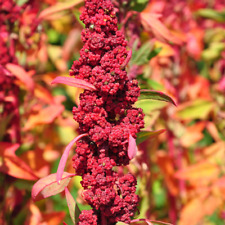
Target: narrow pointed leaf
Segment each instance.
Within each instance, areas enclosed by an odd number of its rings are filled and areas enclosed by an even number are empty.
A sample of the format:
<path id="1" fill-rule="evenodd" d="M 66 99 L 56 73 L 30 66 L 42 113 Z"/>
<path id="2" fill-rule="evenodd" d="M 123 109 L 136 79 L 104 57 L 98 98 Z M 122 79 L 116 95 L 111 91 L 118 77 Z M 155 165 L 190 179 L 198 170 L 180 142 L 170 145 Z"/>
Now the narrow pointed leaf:
<path id="1" fill-rule="evenodd" d="M 96 89 L 93 85 L 83 80 L 74 78 L 72 77 L 64 77 L 58 76 L 60 77 L 56 77 L 51 83 L 52 84 L 57 84 L 59 83 L 64 84 L 75 87 L 86 89 L 88 90 L 95 91 Z"/>
<path id="2" fill-rule="evenodd" d="M 64 170 L 66 164 L 67 158 L 68 160 L 69 153 L 72 147 L 75 143 L 78 140 L 83 137 L 89 135 L 85 133 L 85 134 L 80 135 L 75 138 L 67 145 L 61 158 L 59 164 L 57 171 L 57 182 L 60 183 L 60 181 L 61 181 Z"/>
<path id="3" fill-rule="evenodd" d="M 32 129 L 38 125 L 43 124 L 49 124 L 53 122 L 64 110 L 64 106 L 59 104 L 52 104 L 42 109 L 36 114 L 31 114 L 28 119 L 24 127 L 25 132 L 26 131 Z"/>
<path id="4" fill-rule="evenodd" d="M 20 66 L 15 64 L 9 63 L 6 66 L 7 70 L 9 71 L 16 77 L 25 84 L 27 88 L 31 91 L 35 90 L 34 89 L 34 82 L 27 72 Z"/>
<path id="5" fill-rule="evenodd" d="M 141 89 L 141 94 L 139 98 L 139 100 L 145 99 L 149 99 L 161 101 L 169 102 L 176 106 L 177 106 L 175 102 L 171 97 L 167 95 L 162 92 L 158 91 L 154 91 L 148 90 L 143 89 L 142 91 Z"/>
<path id="6" fill-rule="evenodd" d="M 30 166 L 19 157 L 15 154 L 15 152 L 19 147 L 21 145 L 17 144 L 14 144 L 6 142 L 0 142 L 0 173 L 4 173 L 16 178 L 27 180 L 37 180 L 38 178 L 33 171 Z"/>
<path id="7" fill-rule="evenodd" d="M 148 139 L 150 139 L 154 138 L 158 136 L 166 131 L 166 129 L 160 129 L 162 130 L 154 131 L 142 131 L 137 134 L 137 140 L 136 138 L 137 145 L 138 145 Z"/>
<path id="8" fill-rule="evenodd" d="M 78 224 L 80 220 L 79 219 L 79 215 L 81 214 L 81 210 L 79 208 L 77 204 L 76 203 L 75 210 L 75 224 L 77 225 Z"/>
<path id="9" fill-rule="evenodd" d="M 135 219 L 131 221 L 131 224 L 135 222 L 139 222 L 143 221 L 147 223 L 149 225 L 153 225 L 153 223 L 162 224 L 168 225 L 172 225 L 173 224 L 161 221 L 154 220 L 142 219 Z"/>
<path id="10" fill-rule="evenodd" d="M 66 188 L 69 183 L 72 177 L 76 175 L 74 174 L 73 174 L 65 172 L 62 174 L 62 178 L 60 184 L 57 183 L 56 177 L 56 173 L 52 174 L 37 181 L 34 185 L 32 189 L 32 193 L 31 193 L 33 201 L 38 201 L 47 197 L 55 195 L 61 192 Z"/>
<path id="11" fill-rule="evenodd" d="M 69 9 L 75 6 L 76 5 L 77 5 L 84 1 L 82 0 L 69 0 L 67 1 L 59 2 L 56 4 L 43 10 L 40 14 L 39 17 L 39 19 L 44 19 L 53 14 L 58 12 L 62 12 L 61 11 Z"/>
<path id="12" fill-rule="evenodd" d="M 133 138 L 131 134 L 129 135 L 128 150 L 128 155 L 129 159 L 132 159 L 136 156 L 137 150 L 136 140 Z"/>
<path id="13" fill-rule="evenodd" d="M 78 208 L 79 209 L 74 199 L 69 191 L 67 187 L 66 186 L 65 191 L 66 199 L 69 210 L 70 216 L 73 222 L 73 224 L 76 224 L 77 219 L 76 216 L 77 216 L 76 213 L 76 208 Z M 78 216 L 79 218 L 79 215 Z"/>
<path id="14" fill-rule="evenodd" d="M 159 20 L 160 14 L 148 13 L 143 13 L 142 11 L 141 16 L 141 21 L 143 25 L 146 29 L 147 31 L 150 30 L 153 32 L 158 39 L 166 40 L 168 41 L 179 45 L 182 44 L 182 41 L 171 33 L 169 29 Z"/>
<path id="15" fill-rule="evenodd" d="M 145 222 L 149 225 L 153 225 L 151 222 L 146 219 L 135 219 L 131 221 L 131 223 L 144 221 Z"/>

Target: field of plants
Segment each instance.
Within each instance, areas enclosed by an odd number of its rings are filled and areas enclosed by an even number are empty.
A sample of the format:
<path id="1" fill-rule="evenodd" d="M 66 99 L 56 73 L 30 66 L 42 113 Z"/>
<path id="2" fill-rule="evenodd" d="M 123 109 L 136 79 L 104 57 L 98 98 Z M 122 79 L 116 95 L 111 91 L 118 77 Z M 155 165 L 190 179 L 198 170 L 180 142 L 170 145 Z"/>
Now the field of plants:
<path id="1" fill-rule="evenodd" d="M 7 225 L 139 225 L 225 225 L 225 220 L 225 0 L 44 0 L 0 0 L 0 225 Z"/>

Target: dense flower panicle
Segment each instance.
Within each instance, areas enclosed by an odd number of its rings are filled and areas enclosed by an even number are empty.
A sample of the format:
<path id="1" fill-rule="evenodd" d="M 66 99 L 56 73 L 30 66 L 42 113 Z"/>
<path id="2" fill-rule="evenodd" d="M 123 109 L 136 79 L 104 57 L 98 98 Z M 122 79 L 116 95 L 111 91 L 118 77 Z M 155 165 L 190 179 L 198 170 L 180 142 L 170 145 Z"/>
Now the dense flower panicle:
<path id="1" fill-rule="evenodd" d="M 80 225 L 98 225 L 97 221 L 98 221 L 97 215 L 94 215 L 96 214 L 92 211 L 94 210 L 83 210 L 80 215 L 79 218 L 80 221 L 79 222 Z"/>
<path id="2" fill-rule="evenodd" d="M 89 224 L 95 224 L 97 215 L 99 225 L 102 216 L 106 217 L 108 225 L 113 225 L 120 221 L 129 223 L 136 210 L 139 199 L 135 193 L 136 189 L 136 179 L 130 174 L 121 176 L 112 169 L 116 166 L 121 166 L 129 164 L 128 152 L 127 154 L 129 135 L 132 135 L 135 139 L 137 134 L 144 125 L 143 119 L 144 115 L 141 109 L 131 106 L 136 102 L 140 92 L 137 81 L 128 79 L 127 73 L 124 69 L 128 55 L 126 47 L 127 43 L 122 32 L 118 30 L 116 14 L 112 4 L 110 0 L 86 0 L 84 10 L 79 18 L 84 22 L 86 29 L 82 31 L 82 39 L 84 45 L 80 52 L 80 56 L 79 60 L 74 62 L 70 71 L 70 75 L 88 82 L 92 84 L 96 87 L 97 91 L 93 91 L 85 90 L 80 96 L 80 102 L 79 106 L 73 108 L 74 119 L 79 123 L 79 129 L 80 133 L 88 133 L 89 136 L 78 141 L 76 150 L 76 154 L 73 158 L 73 165 L 77 174 L 82 176 L 82 185 L 84 189 L 83 197 L 93 208 L 93 210 L 83 212 L 80 216 L 80 220 L 79 225 L 87 224 L 84 219 L 85 217 Z"/>
<path id="3" fill-rule="evenodd" d="M 20 12 L 21 8 L 12 0 L 0 0 L 0 27 L 8 21 L 8 22 L 13 23 L 20 17 Z"/>

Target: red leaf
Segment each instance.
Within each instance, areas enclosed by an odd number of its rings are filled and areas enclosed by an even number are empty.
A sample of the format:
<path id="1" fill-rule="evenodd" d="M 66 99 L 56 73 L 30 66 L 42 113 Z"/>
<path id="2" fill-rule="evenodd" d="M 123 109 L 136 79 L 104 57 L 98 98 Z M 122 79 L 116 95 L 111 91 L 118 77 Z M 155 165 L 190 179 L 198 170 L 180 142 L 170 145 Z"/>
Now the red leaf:
<path id="1" fill-rule="evenodd" d="M 160 14 L 148 13 L 141 13 L 141 22 L 142 22 L 144 27 L 145 27 L 148 31 L 150 27 L 150 29 L 155 35 L 157 37 L 160 39 L 167 39 L 165 40 L 170 41 L 173 43 L 177 44 L 181 44 L 182 43 L 180 39 L 179 39 L 173 35 L 172 34 L 166 26 L 159 20 Z"/>
<path id="2" fill-rule="evenodd" d="M 59 2 L 56 4 L 43 10 L 40 14 L 39 17 L 39 19 L 45 19 L 49 16 L 53 14 L 64 10 L 69 9 L 82 2 L 84 1 L 82 0 L 71 0 L 69 1 Z"/>
<path id="3" fill-rule="evenodd" d="M 32 79 L 29 75 L 21 66 L 9 63 L 6 66 L 7 70 L 8 70 L 16 77 L 25 84 L 27 88 L 31 91 L 35 90 L 34 89 L 34 83 Z"/>
<path id="4" fill-rule="evenodd" d="M 215 180 L 218 175 L 219 175 L 220 171 L 220 169 L 217 163 L 210 162 L 209 160 L 203 160 L 205 161 L 201 161 L 188 167 L 178 171 L 175 173 L 175 177 L 182 180 L 186 180 L 196 182 L 196 181 L 201 182 L 201 181 L 205 183 L 212 181 L 210 180 Z"/>
<path id="5" fill-rule="evenodd" d="M 75 176 L 75 174 L 64 172 L 62 175 L 62 179 L 60 184 L 57 183 L 56 177 L 56 173 L 52 174 L 37 181 L 34 185 L 32 189 L 32 193 L 31 193 L 33 201 L 38 201 L 42 199 L 46 198 L 50 196 L 55 195 L 63 191 L 70 181 L 73 176 Z"/>
<path id="6" fill-rule="evenodd" d="M 24 130 L 28 130 L 31 129 L 37 125 L 44 124 L 52 123 L 56 117 L 60 115 L 63 111 L 64 110 L 64 106 L 63 105 L 55 104 L 56 105 L 51 105 L 41 110 L 38 114 L 32 115 L 29 116 L 28 120 L 25 125 Z"/>
<path id="7" fill-rule="evenodd" d="M 0 142 L 0 163 L 1 161 L 0 168 L 0 172 L 5 173 L 11 176 L 22 179 L 29 180 L 37 180 L 38 178 L 34 173 L 32 169 L 22 160 L 17 156 L 15 155 L 15 151 L 18 149 L 19 145 L 20 144 L 13 144 L 5 142 Z"/>
<path id="8" fill-rule="evenodd" d="M 136 140 L 133 138 L 131 134 L 129 135 L 128 150 L 128 155 L 129 159 L 132 159 L 136 156 L 137 150 Z"/>
<path id="9" fill-rule="evenodd" d="M 75 87 L 81 88 L 93 91 L 97 90 L 96 89 L 93 85 L 83 80 L 74 78 L 72 77 L 64 77 L 58 76 L 60 77 L 56 77 L 51 83 L 51 84 L 55 84 L 60 83 Z"/>
<path id="10" fill-rule="evenodd" d="M 75 138 L 67 145 L 61 158 L 59 164 L 57 171 L 57 180 L 58 184 L 59 184 L 62 178 L 62 174 L 63 174 L 67 159 L 68 159 L 69 154 L 70 150 L 77 140 L 78 140 L 83 137 L 89 135 L 85 133 L 85 134 L 80 135 Z"/>

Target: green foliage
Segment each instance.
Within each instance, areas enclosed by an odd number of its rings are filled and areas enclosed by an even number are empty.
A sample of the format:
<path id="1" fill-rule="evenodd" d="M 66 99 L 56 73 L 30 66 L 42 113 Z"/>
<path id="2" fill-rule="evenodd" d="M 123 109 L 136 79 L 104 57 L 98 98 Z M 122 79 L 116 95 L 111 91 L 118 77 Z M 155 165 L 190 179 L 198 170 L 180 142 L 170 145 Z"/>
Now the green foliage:
<path id="1" fill-rule="evenodd" d="M 139 12 L 140 12 L 145 8 L 149 1 L 147 0 L 131 0 L 130 6 L 132 10 Z"/>
<path id="2" fill-rule="evenodd" d="M 214 20 L 218 22 L 225 22 L 225 10 L 221 11 L 214 10 L 209 8 L 204 9 L 198 10 L 196 14 L 200 16 L 205 18 Z"/>
<path id="3" fill-rule="evenodd" d="M 178 118 L 190 120 L 191 119 L 206 119 L 209 113 L 213 108 L 214 105 L 213 102 L 207 100 L 201 99 L 197 99 L 189 104 L 189 105 L 182 109 L 177 112 L 177 115 L 180 117 Z"/>
<path id="4" fill-rule="evenodd" d="M 136 49 L 137 42 L 135 43 L 134 44 L 132 54 L 131 64 L 138 65 L 142 65 L 146 64 L 150 60 L 157 55 L 158 55 L 161 50 L 161 48 L 154 48 L 153 50 L 153 47 L 150 42 L 147 42 L 144 44 L 137 50 Z"/>
<path id="5" fill-rule="evenodd" d="M 176 105 L 176 104 L 173 99 L 169 96 L 163 93 L 158 91 L 142 90 L 139 98 L 140 100 L 147 99 L 155 100 L 159 101 L 163 101 L 171 103 L 175 105 Z"/>

